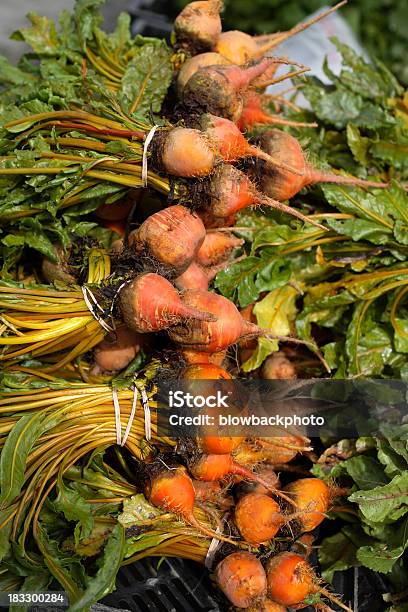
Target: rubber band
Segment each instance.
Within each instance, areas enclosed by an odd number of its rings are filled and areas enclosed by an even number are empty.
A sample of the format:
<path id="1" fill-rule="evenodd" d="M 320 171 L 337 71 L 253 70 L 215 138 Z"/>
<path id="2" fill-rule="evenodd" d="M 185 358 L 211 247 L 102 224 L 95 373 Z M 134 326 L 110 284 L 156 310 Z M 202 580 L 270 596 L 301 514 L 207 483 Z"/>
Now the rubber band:
<path id="1" fill-rule="evenodd" d="M 85 285 L 81 287 L 83 298 L 88 309 L 92 315 L 105 331 L 110 332 L 114 331 L 114 328 L 107 324 L 99 314 L 95 310 L 96 306 L 100 312 L 104 313 L 103 309 L 97 301 L 95 297 L 89 287 Z"/>
<path id="2" fill-rule="evenodd" d="M 143 150 L 142 165 L 142 180 L 145 187 L 147 186 L 148 174 L 148 160 L 147 158 L 148 148 L 153 138 L 156 131 L 160 126 L 158 125 L 154 125 L 148 134 L 144 142 Z"/>
<path id="3" fill-rule="evenodd" d="M 207 554 L 205 558 L 205 567 L 210 570 L 212 569 L 215 554 L 220 544 L 220 540 L 218 538 L 214 537 L 211 541 L 210 545 L 208 549 Z M 215 533 L 217 533 L 221 534 L 221 531 L 218 526 L 215 531 Z"/>
<path id="4" fill-rule="evenodd" d="M 148 441 L 150 441 L 151 437 L 151 415 L 149 402 L 145 389 L 141 389 L 141 395 L 142 405 L 144 410 L 145 430 L 145 436 Z"/>
<path id="5" fill-rule="evenodd" d="M 121 425 L 120 406 L 117 393 L 117 390 L 114 386 L 112 389 L 112 396 L 115 413 L 116 440 L 116 444 L 121 445 Z"/>
<path id="6" fill-rule="evenodd" d="M 124 434 L 120 444 L 122 446 L 124 446 L 129 435 L 132 426 L 136 411 L 137 403 L 138 391 L 136 386 L 134 386 L 133 389 L 134 393 L 133 398 L 132 408 Z"/>

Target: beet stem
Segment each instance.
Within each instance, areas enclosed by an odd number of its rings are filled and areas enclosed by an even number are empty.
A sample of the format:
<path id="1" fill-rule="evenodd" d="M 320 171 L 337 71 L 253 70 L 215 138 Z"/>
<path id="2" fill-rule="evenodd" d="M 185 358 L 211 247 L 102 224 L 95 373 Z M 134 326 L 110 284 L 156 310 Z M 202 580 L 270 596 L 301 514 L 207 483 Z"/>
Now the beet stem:
<path id="1" fill-rule="evenodd" d="M 306 223 L 309 223 L 325 231 L 326 232 L 330 230 L 313 219 L 304 215 L 295 209 L 288 206 L 276 200 L 275 200 L 269 198 L 265 201 L 261 201 L 260 205 L 264 204 L 276 209 L 284 213 L 288 214 L 297 218 L 301 220 Z"/>
<path id="2" fill-rule="evenodd" d="M 300 176 L 304 176 L 304 172 L 289 165 L 266 153 L 260 149 L 256 147 L 249 145 L 247 149 L 247 154 L 256 157 L 265 161 L 279 168 L 290 171 L 292 173 Z"/>
<path id="3" fill-rule="evenodd" d="M 135 138 L 143 141 L 146 135 L 145 132 L 132 130 L 125 130 L 106 128 L 102 129 L 91 126 L 84 124 L 78 123 L 60 122 L 55 124 L 57 128 L 59 127 L 83 130 L 87 132 L 92 132 L 92 133 L 108 135 L 119 136 L 130 138 Z"/>
<path id="4" fill-rule="evenodd" d="M 247 548 L 242 542 L 236 541 L 231 539 L 208 528 L 203 525 L 192 515 L 188 515 L 184 517 L 188 523 L 202 533 L 208 537 L 212 539 L 217 539 L 223 542 L 225 542 L 233 545 Z"/>

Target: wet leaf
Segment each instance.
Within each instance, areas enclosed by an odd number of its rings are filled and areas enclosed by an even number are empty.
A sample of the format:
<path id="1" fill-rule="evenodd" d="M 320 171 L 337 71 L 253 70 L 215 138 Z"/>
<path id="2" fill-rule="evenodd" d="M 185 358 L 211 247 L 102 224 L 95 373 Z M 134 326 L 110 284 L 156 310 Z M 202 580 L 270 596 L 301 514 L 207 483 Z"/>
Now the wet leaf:
<path id="1" fill-rule="evenodd" d="M 381 522 L 388 518 L 392 520 L 394 511 L 408 512 L 408 472 L 395 476 L 390 483 L 383 486 L 379 486 L 369 490 L 363 491 L 357 491 L 350 496 L 349 500 L 358 504 L 360 510 L 366 519 L 375 522 Z"/>
<path id="2" fill-rule="evenodd" d="M 258 325 L 263 329 L 270 331 L 271 335 L 276 336 L 287 336 L 291 335 L 294 320 L 297 312 L 295 303 L 299 294 L 293 287 L 286 285 L 269 293 L 269 294 L 255 305 L 253 312 L 256 317 Z M 249 371 L 257 369 L 270 354 L 277 351 L 279 347 L 279 341 L 261 337 L 258 341 L 257 347 L 249 360 L 244 363 L 242 367 L 243 371 Z"/>
<path id="3" fill-rule="evenodd" d="M 170 50 L 164 42 L 145 43 L 129 63 L 122 81 L 121 91 L 119 97 L 126 112 L 135 113 L 143 117 L 148 117 L 151 110 L 157 113 L 159 112 L 173 75 L 173 71 L 170 59 Z"/>

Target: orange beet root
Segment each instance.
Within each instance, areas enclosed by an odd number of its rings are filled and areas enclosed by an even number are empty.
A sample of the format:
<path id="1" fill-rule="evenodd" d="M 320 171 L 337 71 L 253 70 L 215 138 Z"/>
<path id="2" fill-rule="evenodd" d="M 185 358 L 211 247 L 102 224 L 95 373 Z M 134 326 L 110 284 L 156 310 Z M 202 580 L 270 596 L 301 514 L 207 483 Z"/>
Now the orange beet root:
<path id="1" fill-rule="evenodd" d="M 242 93 L 249 87 L 250 83 L 262 74 L 271 65 L 272 60 L 266 58 L 254 65 L 246 68 L 235 65 L 206 66 L 197 70 L 187 82 L 183 91 L 183 103 L 188 111 L 196 113 L 210 113 L 219 117 L 224 117 L 236 121 L 241 114 L 243 107 Z"/>
<path id="2" fill-rule="evenodd" d="M 228 259 L 233 250 L 243 245 L 245 240 L 239 238 L 228 232 L 223 232 L 211 231 L 206 233 L 205 238 L 196 255 L 196 261 L 202 266 L 208 267 L 223 263 Z"/>
<path id="3" fill-rule="evenodd" d="M 317 579 L 312 568 L 305 558 L 293 552 L 283 552 L 271 558 L 270 558 L 266 566 L 267 584 L 267 593 L 269 598 L 274 601 L 283 605 L 292 606 L 303 603 L 307 596 L 316 593 L 323 595 L 347 612 L 353 612 L 350 608 L 342 603 L 340 599 L 318 584 Z"/>
<path id="4" fill-rule="evenodd" d="M 244 540 L 255 546 L 257 546 L 273 538 L 282 526 L 290 520 L 290 517 L 283 515 L 277 502 L 268 495 L 254 492 L 247 494 L 238 501 L 235 510 L 235 522 Z"/>
<path id="5" fill-rule="evenodd" d="M 232 217 L 241 210 L 248 207 L 263 206 L 274 208 L 284 213 L 298 218 L 307 223 L 310 223 L 322 229 L 327 229 L 312 219 L 305 216 L 297 210 L 285 205 L 278 201 L 270 198 L 257 190 L 255 186 L 250 180 L 245 173 L 230 165 L 226 164 L 221 164 L 215 171 L 205 186 L 204 189 L 209 201 L 207 205 L 209 212 L 216 218 L 225 220 Z"/>
<path id="6" fill-rule="evenodd" d="M 178 289 L 183 290 L 198 289 L 207 291 L 209 287 L 209 283 L 215 278 L 218 273 L 229 265 L 229 261 L 208 267 L 204 267 L 195 262 L 192 262 L 182 275 L 176 278 L 175 283 Z"/>
<path id="7" fill-rule="evenodd" d="M 195 479 L 210 482 L 220 480 L 229 475 L 234 475 L 241 476 L 251 481 L 257 482 L 262 485 L 270 492 L 281 497 L 293 505 L 292 500 L 283 493 L 277 489 L 258 474 L 252 472 L 236 462 L 230 454 L 203 454 L 192 459 L 189 465 L 189 470 Z"/>
<path id="8" fill-rule="evenodd" d="M 222 117 L 218 117 L 207 113 L 201 116 L 200 123 L 201 128 L 216 148 L 218 153 L 225 162 L 233 162 L 245 157 L 252 156 L 263 160 L 270 164 L 290 170 L 296 173 L 297 169 L 290 166 L 276 158 L 267 154 L 260 149 L 249 144 L 236 124 L 229 119 Z"/>
<path id="9" fill-rule="evenodd" d="M 138 276 L 120 291 L 120 306 L 123 318 L 127 326 L 140 333 L 154 332 L 168 328 L 183 320 L 192 320 L 196 318 L 204 320 L 215 319 L 212 314 L 205 313 L 183 304 L 177 291 L 169 281 L 155 273 L 147 273 Z"/>
<path id="10" fill-rule="evenodd" d="M 260 561 L 252 553 L 246 552 L 239 552 L 226 556 L 217 566 L 215 572 L 215 578 L 219 587 L 234 606 L 241 608 L 247 608 L 262 598 L 266 592 L 266 577 L 264 569 Z"/>
<path id="11" fill-rule="evenodd" d="M 186 348 L 205 353 L 216 353 L 222 351 L 246 336 L 262 333 L 257 326 L 244 320 L 235 306 L 231 301 L 220 295 L 200 290 L 189 290 L 182 293 L 182 301 L 187 307 L 196 310 L 203 308 L 205 312 L 212 313 L 216 320 L 212 322 L 204 322 L 200 324 L 191 322 L 188 329 L 183 325 L 173 327 L 169 332 L 170 338 L 175 342 Z"/>
<path id="12" fill-rule="evenodd" d="M 297 519 L 300 523 L 302 527 L 302 531 L 307 532 L 311 531 L 317 527 L 324 519 L 329 507 L 331 494 L 329 486 L 322 480 L 318 478 L 306 478 L 299 479 L 287 485 L 283 490 L 292 495 L 299 509 L 304 513 Z"/>
<path id="13" fill-rule="evenodd" d="M 214 52 L 207 52 L 189 58 L 182 66 L 178 74 L 177 81 L 177 88 L 178 96 L 181 97 L 185 86 L 188 81 L 195 73 L 199 69 L 207 66 L 224 65 L 230 62 L 219 54 Z"/>
<path id="14" fill-rule="evenodd" d="M 201 131 L 193 129 L 181 127 L 177 127 L 167 132 L 159 132 L 154 141 L 156 156 L 166 172 L 174 176 L 189 178 L 208 176 L 212 171 L 216 161 L 216 149 L 210 141 Z"/>
<path id="15" fill-rule="evenodd" d="M 293 363 L 281 352 L 276 352 L 267 358 L 264 363 L 262 369 L 262 378 L 267 380 L 284 379 L 296 379 L 296 369 Z"/>
<path id="16" fill-rule="evenodd" d="M 129 234 L 129 245 L 139 257 L 144 257 L 147 265 L 157 270 L 157 263 L 165 267 L 166 271 L 174 276 L 179 275 L 186 271 L 194 259 L 206 236 L 205 228 L 200 218 L 185 207 L 180 205 L 175 205 L 153 214 L 136 230 Z"/>
<path id="17" fill-rule="evenodd" d="M 300 603 L 310 594 L 316 591 L 313 571 L 306 560 L 299 555 L 289 552 L 283 552 L 271 558 L 268 562 L 266 568 L 268 595 L 273 601 L 287 606 Z"/>
<path id="18" fill-rule="evenodd" d="M 318 170 L 308 164 L 300 144 L 293 136 L 280 130 L 275 129 L 263 133 L 259 139 L 260 147 L 269 154 L 279 159 L 289 165 L 298 169 L 304 175 L 296 175 L 287 170 L 266 166 L 260 175 L 262 190 L 269 196 L 280 201 L 289 199 L 295 195 L 303 188 L 310 185 L 324 182 L 364 187 L 381 188 L 389 187 L 388 183 L 383 183 L 344 176 Z"/>
<path id="19" fill-rule="evenodd" d="M 210 538 L 216 537 L 220 540 L 235 544 L 234 542 L 229 539 L 217 534 L 211 530 L 200 524 L 193 514 L 195 499 L 195 490 L 191 479 L 183 466 L 176 466 L 171 469 L 163 468 L 161 472 L 151 477 L 147 483 L 145 490 L 145 494 L 147 498 L 153 505 L 181 516 L 185 521 Z"/>

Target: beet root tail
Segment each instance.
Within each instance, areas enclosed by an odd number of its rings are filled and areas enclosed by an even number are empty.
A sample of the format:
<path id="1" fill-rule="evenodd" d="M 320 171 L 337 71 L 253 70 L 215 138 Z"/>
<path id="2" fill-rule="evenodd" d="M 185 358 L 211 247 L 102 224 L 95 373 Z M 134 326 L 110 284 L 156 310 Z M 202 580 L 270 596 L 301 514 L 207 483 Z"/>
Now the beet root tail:
<path id="1" fill-rule="evenodd" d="M 340 175 L 337 175 L 332 173 L 316 171 L 312 171 L 310 174 L 310 183 L 331 183 L 347 185 L 360 187 L 384 189 L 390 187 L 389 183 L 373 181 Z"/>
<path id="2" fill-rule="evenodd" d="M 264 204 L 271 207 L 276 209 L 284 213 L 288 214 L 301 220 L 306 223 L 313 225 L 325 231 L 329 231 L 327 228 L 309 217 L 304 215 L 295 209 L 280 202 L 269 198 L 264 198 L 260 204 Z"/>
<path id="3" fill-rule="evenodd" d="M 304 127 L 315 128 L 319 125 L 315 122 L 300 122 L 293 120 L 289 120 L 279 116 L 275 115 L 268 115 L 267 113 L 263 113 L 263 114 L 257 122 L 267 124 L 284 125 L 292 127 Z"/>
<path id="4" fill-rule="evenodd" d="M 277 34 L 273 40 L 274 44 L 273 45 L 274 47 L 280 44 L 286 40 L 303 31 L 307 29 L 316 23 L 320 21 L 346 4 L 348 0 L 343 0 L 331 8 L 330 8 L 320 13 L 314 17 L 302 23 L 298 24 L 289 30 L 288 31 Z"/>

